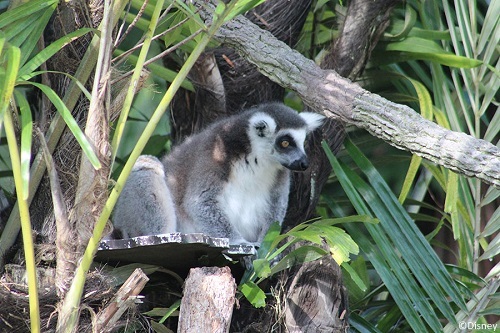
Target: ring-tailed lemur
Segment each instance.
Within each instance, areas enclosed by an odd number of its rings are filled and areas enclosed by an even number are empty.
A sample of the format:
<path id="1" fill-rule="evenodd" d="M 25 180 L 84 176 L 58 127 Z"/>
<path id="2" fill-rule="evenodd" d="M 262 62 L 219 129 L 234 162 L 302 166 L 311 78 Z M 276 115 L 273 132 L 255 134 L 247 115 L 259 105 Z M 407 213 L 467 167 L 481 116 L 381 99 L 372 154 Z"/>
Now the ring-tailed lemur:
<path id="1" fill-rule="evenodd" d="M 231 244 L 247 243 L 260 244 L 270 225 L 274 221 L 282 222 L 286 213 L 290 183 L 290 171 L 304 171 L 309 163 L 303 146 L 308 133 L 320 126 L 324 116 L 307 112 L 299 113 L 281 103 L 269 103 L 252 108 L 245 112 L 216 122 L 198 134 L 191 136 L 160 161 L 153 156 L 142 156 L 138 159 L 117 203 L 113 217 L 115 230 L 121 231 L 123 238 L 173 232 L 192 233 L 203 233 L 210 236 L 229 238 Z"/>

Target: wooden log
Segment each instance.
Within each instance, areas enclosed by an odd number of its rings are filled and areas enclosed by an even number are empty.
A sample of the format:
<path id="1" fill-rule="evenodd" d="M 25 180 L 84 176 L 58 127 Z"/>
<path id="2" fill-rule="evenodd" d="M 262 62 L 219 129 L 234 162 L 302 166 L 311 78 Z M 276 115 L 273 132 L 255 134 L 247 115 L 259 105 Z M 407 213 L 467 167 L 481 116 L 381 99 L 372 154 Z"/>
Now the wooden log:
<path id="1" fill-rule="evenodd" d="M 304 263 L 294 275 L 287 289 L 285 313 L 285 321 L 287 332 L 294 333 L 343 333 L 347 332 L 349 327 L 346 314 L 347 306 L 347 294 L 342 284 L 340 267 L 335 262 L 331 256 L 326 256 L 319 261 Z"/>
<path id="2" fill-rule="evenodd" d="M 216 267 L 192 268 L 184 284 L 183 298 L 180 309 L 178 333 L 197 332 L 205 332 L 218 333 L 229 332 L 230 323 L 235 302 L 236 284 L 229 268 L 227 267 L 220 268 Z"/>
<path id="3" fill-rule="evenodd" d="M 104 333 L 109 332 L 115 327 L 115 324 L 125 311 L 136 302 L 137 296 L 142 290 L 149 279 L 143 271 L 139 268 L 134 270 L 134 271 L 117 292 L 115 296 L 108 306 L 97 314 L 95 323 L 95 331 Z"/>

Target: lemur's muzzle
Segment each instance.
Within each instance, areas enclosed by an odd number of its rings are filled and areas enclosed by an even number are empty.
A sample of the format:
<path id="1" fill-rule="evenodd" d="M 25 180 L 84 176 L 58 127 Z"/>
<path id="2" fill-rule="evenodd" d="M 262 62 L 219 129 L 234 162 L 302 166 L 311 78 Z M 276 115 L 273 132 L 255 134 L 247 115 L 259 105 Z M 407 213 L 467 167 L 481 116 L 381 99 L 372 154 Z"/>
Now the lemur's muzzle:
<path id="1" fill-rule="evenodd" d="M 307 157 L 307 156 L 304 155 L 304 156 L 296 160 L 295 160 L 285 167 L 293 171 L 305 171 L 309 166 L 309 161 Z"/>

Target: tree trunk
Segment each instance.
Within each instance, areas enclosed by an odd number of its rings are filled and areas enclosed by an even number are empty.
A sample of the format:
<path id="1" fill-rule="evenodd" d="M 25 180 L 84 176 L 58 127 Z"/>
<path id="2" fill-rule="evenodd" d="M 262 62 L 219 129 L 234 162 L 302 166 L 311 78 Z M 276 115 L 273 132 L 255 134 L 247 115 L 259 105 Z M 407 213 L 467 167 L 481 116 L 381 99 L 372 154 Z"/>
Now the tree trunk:
<path id="1" fill-rule="evenodd" d="M 229 268 L 227 267 L 220 268 L 214 267 L 204 267 L 200 268 L 192 268 L 185 282 L 182 301 L 180 309 L 178 333 L 203 332 L 222 333 L 229 332 L 229 327 L 235 302 L 236 284 Z"/>

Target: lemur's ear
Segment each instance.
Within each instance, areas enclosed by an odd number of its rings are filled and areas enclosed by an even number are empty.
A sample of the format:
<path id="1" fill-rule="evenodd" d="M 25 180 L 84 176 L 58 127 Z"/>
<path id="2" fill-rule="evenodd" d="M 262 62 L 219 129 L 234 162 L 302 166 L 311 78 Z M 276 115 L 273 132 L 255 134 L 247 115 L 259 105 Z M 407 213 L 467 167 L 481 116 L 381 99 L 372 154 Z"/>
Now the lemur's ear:
<path id="1" fill-rule="evenodd" d="M 322 115 L 317 113 L 309 112 L 302 112 L 298 114 L 302 117 L 307 124 L 308 133 L 309 132 L 310 132 L 321 126 L 325 118 L 326 117 Z"/>
<path id="2" fill-rule="evenodd" d="M 266 137 L 269 133 L 270 132 L 269 127 L 266 121 L 264 120 L 258 120 L 254 125 L 254 127 L 258 136 L 261 137 Z"/>
<path id="3" fill-rule="evenodd" d="M 274 119 L 268 115 L 259 111 L 258 113 L 254 114 L 250 119 L 250 127 L 254 134 L 260 137 L 268 137 L 275 131 L 276 127 L 276 123 Z"/>

